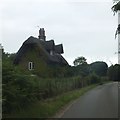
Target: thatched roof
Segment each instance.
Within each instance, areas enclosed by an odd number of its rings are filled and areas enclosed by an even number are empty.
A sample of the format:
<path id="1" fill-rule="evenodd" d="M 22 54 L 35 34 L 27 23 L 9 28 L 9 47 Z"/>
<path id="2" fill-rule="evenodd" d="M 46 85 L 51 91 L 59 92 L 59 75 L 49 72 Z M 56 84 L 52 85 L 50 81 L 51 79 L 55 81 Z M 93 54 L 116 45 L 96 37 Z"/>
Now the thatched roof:
<path id="1" fill-rule="evenodd" d="M 57 45 L 55 45 L 55 52 L 59 54 L 65 53 L 63 51 L 63 45 L 61 44 Z"/>
<path id="2" fill-rule="evenodd" d="M 63 48 L 62 44 L 58 45 L 55 45 L 54 40 L 47 41 L 43 41 L 34 37 L 30 36 L 32 37 L 30 37 L 26 40 L 18 51 L 16 57 L 14 61 L 15 64 L 19 64 L 19 62 L 23 56 L 24 54 L 28 49 L 29 47 L 33 48 L 36 47 L 40 48 L 37 50 L 41 50 L 44 55 L 45 57 L 46 55 L 47 61 L 45 62 L 50 63 L 54 63 L 68 65 L 67 61 L 63 58 L 61 54 L 63 53 Z M 51 50 L 55 52 L 54 53 L 53 55 L 50 55 L 50 52 Z"/>
<path id="3" fill-rule="evenodd" d="M 34 43 L 39 44 L 41 44 L 46 50 L 50 50 L 54 49 L 55 43 L 54 45 L 54 40 L 46 41 L 41 40 L 31 36 L 32 37 L 30 37 L 22 44 L 36 44 Z"/>

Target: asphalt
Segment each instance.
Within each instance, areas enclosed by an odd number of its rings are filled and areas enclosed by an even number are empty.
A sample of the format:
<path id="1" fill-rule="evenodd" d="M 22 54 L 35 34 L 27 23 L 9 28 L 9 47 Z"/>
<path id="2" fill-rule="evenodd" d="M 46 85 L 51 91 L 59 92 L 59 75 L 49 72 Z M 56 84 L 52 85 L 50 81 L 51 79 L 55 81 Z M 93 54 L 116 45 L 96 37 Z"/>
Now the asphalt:
<path id="1" fill-rule="evenodd" d="M 120 89 L 117 82 L 112 82 L 114 83 L 109 83 L 102 85 L 99 86 L 88 92 L 82 96 L 73 104 L 67 109 L 62 113 L 61 118 L 118 118 L 118 88 Z"/>

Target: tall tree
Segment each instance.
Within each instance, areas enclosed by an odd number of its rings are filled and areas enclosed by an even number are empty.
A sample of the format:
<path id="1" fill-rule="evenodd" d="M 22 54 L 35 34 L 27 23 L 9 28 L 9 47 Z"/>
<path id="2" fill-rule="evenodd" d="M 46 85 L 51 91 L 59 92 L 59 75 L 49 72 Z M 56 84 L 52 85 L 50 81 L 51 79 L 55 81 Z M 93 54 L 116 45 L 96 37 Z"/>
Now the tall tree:
<path id="1" fill-rule="evenodd" d="M 120 81 L 120 65 L 119 64 L 115 64 L 115 65 L 110 66 L 108 70 L 108 76 L 110 80 L 116 81 Z"/>
<path id="2" fill-rule="evenodd" d="M 118 33 L 118 64 L 120 64 L 120 12 L 118 14 L 118 25 L 115 35 L 115 39 Z M 115 12 L 116 14 L 119 10 L 120 11 L 120 0 L 114 0 L 115 5 L 112 6 L 112 10 L 113 10 L 115 16 Z"/>
<path id="3" fill-rule="evenodd" d="M 92 72 L 100 76 L 106 76 L 108 68 L 108 67 L 107 63 L 100 61 L 96 61 L 98 62 L 94 62 L 90 64 L 90 72 Z"/>
<path id="4" fill-rule="evenodd" d="M 115 2 L 116 4 L 112 6 L 112 10 L 113 10 L 115 16 L 115 12 L 116 14 L 120 9 L 120 0 L 118 0 Z"/>
<path id="5" fill-rule="evenodd" d="M 87 64 L 86 59 L 86 58 L 82 56 L 77 58 L 73 61 L 74 66 L 82 65 L 83 64 Z"/>

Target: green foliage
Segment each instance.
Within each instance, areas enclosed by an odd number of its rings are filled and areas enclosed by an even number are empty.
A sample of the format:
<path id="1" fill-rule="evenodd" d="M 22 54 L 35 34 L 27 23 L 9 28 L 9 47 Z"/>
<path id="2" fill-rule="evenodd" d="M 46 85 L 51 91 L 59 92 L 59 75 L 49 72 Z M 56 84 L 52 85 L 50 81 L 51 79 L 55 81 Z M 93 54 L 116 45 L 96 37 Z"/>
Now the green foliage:
<path id="1" fill-rule="evenodd" d="M 120 1 L 118 1 L 115 5 L 111 6 L 113 7 L 111 8 L 114 13 L 114 14 L 118 12 L 120 9 Z"/>
<path id="2" fill-rule="evenodd" d="M 38 68 L 40 64 L 44 64 L 45 65 L 41 66 L 41 69 L 37 71 L 27 71 L 20 66 L 15 66 L 11 63 L 13 62 L 11 58 L 8 54 L 3 54 L 3 66 L 2 70 L 3 78 L 3 95 L 3 118 L 5 114 L 10 114 L 10 112 L 20 111 L 20 110 L 25 108 L 37 101 L 39 101 L 56 96 L 57 96 L 63 93 L 77 89 L 94 83 L 98 83 L 99 81 L 99 77 L 95 74 L 90 75 L 89 70 L 89 65 L 87 64 L 83 64 L 76 66 L 72 67 L 68 66 L 64 67 L 56 66 L 50 67 L 52 66 L 45 66 L 47 65 L 43 63 L 39 63 L 37 66 Z M 32 58 L 36 57 L 34 55 L 30 57 Z"/>
<path id="3" fill-rule="evenodd" d="M 120 65 L 119 64 L 115 64 L 115 65 L 110 66 L 108 70 L 108 73 L 107 73 L 110 80 L 116 81 L 120 81 Z"/>
<path id="4" fill-rule="evenodd" d="M 92 73 L 89 75 L 89 79 L 91 80 L 88 80 L 92 83 L 91 84 L 95 83 L 99 83 L 100 81 L 100 77 L 94 73 Z"/>
<path id="5" fill-rule="evenodd" d="M 75 67 L 76 66 L 84 64 L 87 64 L 85 57 L 80 57 L 76 58 L 73 62 Z"/>
<path id="6" fill-rule="evenodd" d="M 89 65 L 87 64 L 83 64 L 76 66 L 76 70 L 75 70 L 77 75 L 79 75 L 83 77 L 87 76 L 88 74 L 89 76 Z"/>
<path id="7" fill-rule="evenodd" d="M 104 62 L 99 61 L 97 62 L 91 63 L 90 65 L 86 63 L 86 59 L 84 57 L 80 57 L 76 59 L 75 59 L 74 63 L 75 67 L 74 65 L 71 70 L 71 74 L 74 76 L 78 76 L 79 75 L 84 77 L 89 75 L 90 74 L 94 73 L 99 76 L 102 77 L 102 76 L 106 76 L 108 68 L 108 65 Z"/>
<path id="8" fill-rule="evenodd" d="M 100 76 L 106 76 L 108 68 L 108 65 L 104 62 L 93 62 L 95 63 L 91 63 L 90 66 L 90 73 L 94 72 L 96 74 Z"/>
<path id="9" fill-rule="evenodd" d="M 50 79 L 46 78 L 43 79 L 36 76 L 26 75 L 15 74 L 10 78 L 9 78 L 3 77 L 3 81 L 6 81 L 3 87 L 3 100 L 4 98 L 3 105 L 3 113 L 8 113 L 14 111 L 19 110 L 22 108 L 24 108 L 29 105 L 33 102 L 44 99 L 59 95 L 65 92 L 73 90 L 84 87 L 85 86 L 89 85 L 89 83 L 95 83 L 99 82 L 97 77 L 95 75 L 91 76 L 90 77 L 89 79 L 85 79 L 80 77 L 62 78 Z M 10 80 L 5 80 L 8 79 Z"/>
<path id="10" fill-rule="evenodd" d="M 98 85 L 95 84 L 93 85 L 92 85 L 79 89 L 67 92 L 55 97 L 40 101 L 38 101 L 35 103 L 34 103 L 27 108 L 23 110 L 19 111 L 21 112 L 15 111 L 17 112 L 10 115 L 8 116 L 11 118 L 29 118 L 27 117 L 31 118 L 35 117 L 36 118 L 49 118 L 54 116 L 54 117 L 58 118 L 59 117 L 54 115 L 64 106 L 69 103 L 78 98 L 86 92 L 91 89 L 95 87 L 96 86 Z"/>

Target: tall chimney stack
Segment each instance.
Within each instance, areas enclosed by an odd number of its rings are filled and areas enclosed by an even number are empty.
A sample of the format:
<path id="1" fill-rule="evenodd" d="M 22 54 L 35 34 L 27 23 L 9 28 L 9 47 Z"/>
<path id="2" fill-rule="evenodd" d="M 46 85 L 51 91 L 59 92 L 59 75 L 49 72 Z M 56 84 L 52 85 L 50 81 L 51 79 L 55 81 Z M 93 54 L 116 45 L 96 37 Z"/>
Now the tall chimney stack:
<path id="1" fill-rule="evenodd" d="M 38 39 L 39 38 L 41 40 L 46 41 L 45 31 L 44 28 L 40 28 L 39 33 Z"/>

